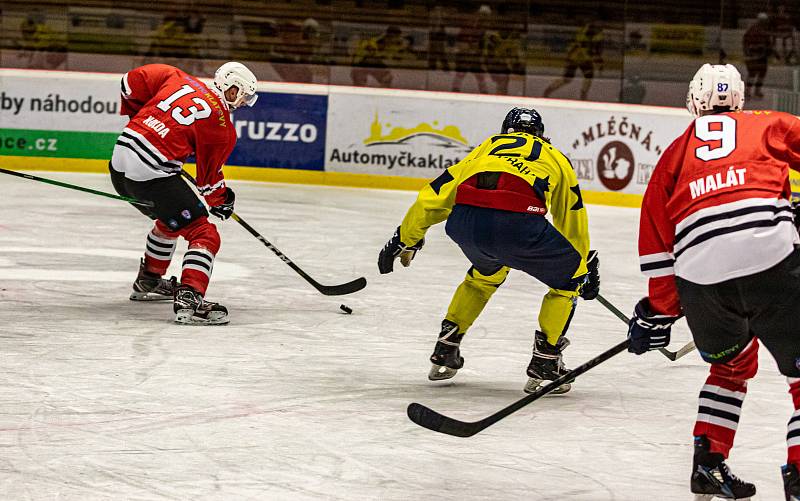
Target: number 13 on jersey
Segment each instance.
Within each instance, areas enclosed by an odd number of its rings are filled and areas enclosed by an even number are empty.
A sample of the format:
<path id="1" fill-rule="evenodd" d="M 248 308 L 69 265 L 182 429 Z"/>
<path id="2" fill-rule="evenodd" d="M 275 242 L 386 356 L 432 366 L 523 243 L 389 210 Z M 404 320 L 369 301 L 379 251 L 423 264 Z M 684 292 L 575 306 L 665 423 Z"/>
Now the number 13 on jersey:
<path id="1" fill-rule="evenodd" d="M 206 101 L 199 97 L 195 97 L 191 100 L 203 109 L 198 109 L 197 106 L 189 106 L 187 110 L 189 113 L 184 115 L 184 109 L 178 106 L 174 107 L 171 114 L 172 118 L 181 125 L 191 125 L 195 120 L 199 120 L 207 118 L 211 115 L 212 110 Z M 189 85 L 186 84 L 165 99 L 159 102 L 156 107 L 164 112 L 168 112 L 173 103 L 180 98 L 197 91 Z"/>

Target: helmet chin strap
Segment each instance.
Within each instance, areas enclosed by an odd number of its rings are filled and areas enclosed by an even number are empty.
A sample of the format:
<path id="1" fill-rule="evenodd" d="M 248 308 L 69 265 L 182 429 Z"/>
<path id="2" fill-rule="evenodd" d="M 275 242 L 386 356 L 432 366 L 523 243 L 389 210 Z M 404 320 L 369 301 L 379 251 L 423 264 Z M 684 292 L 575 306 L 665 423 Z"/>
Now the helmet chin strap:
<path id="1" fill-rule="evenodd" d="M 219 99 L 225 103 L 229 109 L 234 109 L 233 104 L 229 102 L 225 96 L 225 93 L 218 88 L 217 88 L 216 84 L 211 86 L 210 85 L 212 92 L 217 95 Z"/>

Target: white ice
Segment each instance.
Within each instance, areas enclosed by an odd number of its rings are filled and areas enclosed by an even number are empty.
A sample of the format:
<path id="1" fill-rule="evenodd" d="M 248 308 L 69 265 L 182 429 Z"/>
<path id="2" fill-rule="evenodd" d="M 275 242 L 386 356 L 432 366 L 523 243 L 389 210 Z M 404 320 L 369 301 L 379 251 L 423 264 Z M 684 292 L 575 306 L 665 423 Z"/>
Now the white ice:
<path id="1" fill-rule="evenodd" d="M 674 363 L 655 352 L 639 357 L 623 353 L 580 377 L 569 394 L 544 398 L 472 438 L 447 437 L 416 426 L 404 414 L 407 404 L 417 401 L 459 419 L 478 420 L 521 397 L 543 285 L 516 271 L 499 290 L 462 344 L 467 366 L 448 385 L 428 382 L 429 359 L 446 306 L 469 264 L 439 225 L 430 231 L 427 244 L 410 268 L 379 277 L 375 258 L 416 195 L 411 192 L 236 182 L 237 212 L 312 276 L 324 283 L 344 282 L 363 275 L 370 281 L 365 291 L 339 298 L 322 296 L 232 220 L 219 224 L 223 243 L 208 296 L 231 309 L 231 325 L 218 327 L 174 326 L 170 304 L 140 304 L 127 299 L 150 223 L 125 203 L 4 175 L 0 188 L 0 500 L 184 499 L 267 500 L 338 499 L 342 500 L 471 499 L 580 500 L 687 500 L 696 397 L 708 370 L 695 352 Z M 785 461 L 785 424 L 792 410 L 785 382 L 766 352 L 762 352 L 762 373 L 751 383 L 730 465 L 739 476 L 756 483 L 762 500 L 783 499 L 778 467 Z M 637 210 L 589 205 L 593 247 L 600 250 L 603 294 L 627 314 L 646 288 L 636 260 Z M 626 327 L 598 302 L 581 302 L 572 323 L 566 362 L 574 367 L 624 339 Z M 103 175 L 34 173 L 111 192 L 110 180 Z M 674 331 L 673 350 L 689 340 L 683 321 Z M 352 316 L 339 312 L 341 302 L 353 308 Z"/>

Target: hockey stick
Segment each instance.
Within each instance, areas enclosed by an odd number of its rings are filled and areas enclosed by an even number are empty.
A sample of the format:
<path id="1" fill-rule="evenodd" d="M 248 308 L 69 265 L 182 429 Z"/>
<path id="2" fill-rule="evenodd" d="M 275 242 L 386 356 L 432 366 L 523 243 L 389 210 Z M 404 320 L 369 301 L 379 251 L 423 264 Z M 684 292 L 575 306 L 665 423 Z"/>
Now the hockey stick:
<path id="1" fill-rule="evenodd" d="M 123 201 L 136 205 L 147 207 L 152 207 L 155 205 L 151 202 L 142 202 L 135 199 L 83 187 L 49 179 L 0 168 L 0 173 L 8 174 L 14 176 L 21 177 L 30 180 L 36 181 L 80 191 Z"/>
<path id="2" fill-rule="evenodd" d="M 367 282 L 365 278 L 361 277 L 347 283 L 336 285 L 325 285 L 321 284 L 312 278 L 278 249 L 235 213 L 230 216 L 279 257 L 285 263 L 302 277 L 321 293 L 325 295 L 331 296 L 351 294 L 360 290 L 366 286 Z"/>
<path id="3" fill-rule="evenodd" d="M 563 384 L 571 381 L 587 371 L 627 349 L 629 342 L 627 339 L 578 367 L 564 374 L 555 380 L 497 412 L 483 419 L 472 422 L 462 421 L 445 416 L 423 405 L 416 403 L 411 403 L 407 409 L 408 418 L 418 425 L 434 431 L 459 437 L 470 437 L 480 432 L 504 418 L 556 389 Z"/>
<path id="4" fill-rule="evenodd" d="M 680 358 L 693 351 L 696 347 L 694 341 L 690 341 L 684 346 L 678 350 L 674 352 L 668 350 L 664 348 L 659 349 L 659 351 L 672 361 L 674 361 Z"/>
<path id="5" fill-rule="evenodd" d="M 665 348 L 660 348 L 657 350 L 670 360 L 674 361 L 686 355 L 695 349 L 695 345 L 694 341 L 691 341 L 675 352 L 668 350 Z M 598 294 L 596 298 L 599 302 L 620 319 L 627 324 L 629 323 L 629 319 L 619 310 L 612 304 L 605 299 L 602 295 Z"/>
<path id="6" fill-rule="evenodd" d="M 296 272 L 321 293 L 328 296 L 347 295 L 358 291 L 362 289 L 366 286 L 367 282 L 365 278 L 361 277 L 343 284 L 333 285 L 325 285 L 321 284 L 315 280 L 306 273 L 298 266 L 237 214 L 233 213 L 231 217 L 251 234 L 260 241 L 286 264 Z M 196 182 L 192 176 L 183 170 L 182 175 L 194 185 L 196 186 Z"/>

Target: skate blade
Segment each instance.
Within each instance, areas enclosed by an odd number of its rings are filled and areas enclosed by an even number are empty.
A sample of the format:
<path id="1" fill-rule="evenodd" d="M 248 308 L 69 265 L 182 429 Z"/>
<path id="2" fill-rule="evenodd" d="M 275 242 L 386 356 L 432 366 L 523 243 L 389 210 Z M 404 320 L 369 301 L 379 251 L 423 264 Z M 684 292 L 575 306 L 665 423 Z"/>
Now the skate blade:
<path id="1" fill-rule="evenodd" d="M 147 302 L 158 301 L 173 300 L 173 295 L 166 295 L 158 294 L 150 292 L 141 292 L 133 291 L 130 296 L 129 299 L 133 301 L 143 301 Z"/>
<path id="2" fill-rule="evenodd" d="M 428 379 L 432 381 L 444 380 L 449 379 L 455 376 L 458 371 L 457 369 L 454 369 L 444 366 L 433 364 L 430 370 L 428 375 Z"/>
<path id="3" fill-rule="evenodd" d="M 229 323 L 228 315 L 221 312 L 213 312 L 206 318 L 196 316 L 194 310 L 190 309 L 181 309 L 176 312 L 175 323 L 185 325 L 223 325 Z"/>
<path id="4" fill-rule="evenodd" d="M 540 388 L 551 382 L 549 381 L 530 377 L 524 388 L 524 392 L 530 394 L 534 393 Z M 556 395 L 565 393 L 571 390 L 571 383 L 565 383 L 560 386 L 551 392 L 549 393 Z"/>

